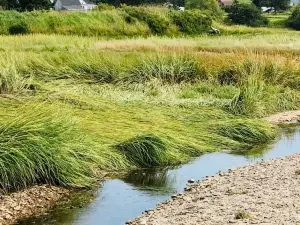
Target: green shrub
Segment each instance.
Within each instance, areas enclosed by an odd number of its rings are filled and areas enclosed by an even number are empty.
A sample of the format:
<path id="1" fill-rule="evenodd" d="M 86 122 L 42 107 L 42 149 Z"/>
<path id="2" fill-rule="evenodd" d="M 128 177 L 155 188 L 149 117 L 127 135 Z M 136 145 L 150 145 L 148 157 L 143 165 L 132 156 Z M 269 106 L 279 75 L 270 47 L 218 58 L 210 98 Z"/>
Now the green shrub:
<path id="1" fill-rule="evenodd" d="M 186 9 L 195 9 L 206 10 L 211 13 L 211 15 L 217 18 L 221 17 L 222 13 L 223 15 L 222 11 L 219 6 L 218 2 L 215 0 L 187 0 L 186 2 L 185 0 L 185 5 Z"/>
<path id="2" fill-rule="evenodd" d="M 269 23 L 268 19 L 264 16 L 261 10 L 257 8 L 254 4 L 241 4 L 237 3 L 232 5 L 229 10 L 228 17 L 231 21 L 231 22 L 235 24 L 239 24 L 257 27 L 258 26 L 265 26 Z"/>
<path id="3" fill-rule="evenodd" d="M 17 24 L 10 26 L 8 30 L 9 34 L 14 35 L 20 35 L 29 33 L 29 30 L 27 24 L 23 23 L 18 23 L 20 24 Z"/>
<path id="4" fill-rule="evenodd" d="M 287 21 L 287 26 L 296 30 L 300 30 L 300 6 L 298 6 L 294 8 L 291 15 L 290 16 Z"/>
<path id="5" fill-rule="evenodd" d="M 108 3 L 100 3 L 95 7 L 92 9 L 95 11 L 100 11 L 107 10 L 111 10 L 115 9 L 115 6 L 107 4 Z"/>
<path id="6" fill-rule="evenodd" d="M 200 34 L 206 32 L 208 32 L 210 28 L 212 23 L 212 19 L 211 17 L 206 15 L 203 11 L 197 10 L 188 10 L 184 11 L 175 11 L 171 14 L 172 16 L 173 22 L 178 26 L 180 31 L 187 34 Z"/>
<path id="7" fill-rule="evenodd" d="M 123 8 L 127 14 L 132 17 L 136 18 L 140 21 L 142 21 L 146 23 L 149 27 L 152 33 L 162 35 L 166 34 L 171 24 L 167 17 L 162 16 L 160 13 L 153 10 L 152 11 L 150 7 L 127 7 Z"/>

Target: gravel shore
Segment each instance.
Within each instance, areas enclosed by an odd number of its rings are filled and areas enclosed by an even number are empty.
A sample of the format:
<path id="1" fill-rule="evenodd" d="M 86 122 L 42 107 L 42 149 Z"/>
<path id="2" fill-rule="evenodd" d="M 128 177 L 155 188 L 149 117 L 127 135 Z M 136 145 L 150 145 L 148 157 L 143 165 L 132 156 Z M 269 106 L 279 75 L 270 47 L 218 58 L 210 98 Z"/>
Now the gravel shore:
<path id="1" fill-rule="evenodd" d="M 157 208 L 146 212 L 140 217 L 126 223 L 134 225 L 140 225 L 144 224 L 149 225 L 213 225 L 236 224 L 240 225 L 245 224 L 276 225 L 300 225 L 300 154 L 255 164 L 224 173 L 220 173 L 214 177 L 209 177 L 205 180 L 198 183 L 187 186 L 185 193 L 174 195 L 169 201 L 159 204 Z"/>
<path id="2" fill-rule="evenodd" d="M 15 223 L 21 219 L 27 218 L 34 215 L 38 215 L 45 212 L 52 206 L 60 199 L 68 194 L 69 190 L 63 188 L 46 185 L 40 186 L 34 186 L 30 188 L 17 192 L 13 193 L 9 195 L 0 195 L 0 225 L 9 225 Z"/>

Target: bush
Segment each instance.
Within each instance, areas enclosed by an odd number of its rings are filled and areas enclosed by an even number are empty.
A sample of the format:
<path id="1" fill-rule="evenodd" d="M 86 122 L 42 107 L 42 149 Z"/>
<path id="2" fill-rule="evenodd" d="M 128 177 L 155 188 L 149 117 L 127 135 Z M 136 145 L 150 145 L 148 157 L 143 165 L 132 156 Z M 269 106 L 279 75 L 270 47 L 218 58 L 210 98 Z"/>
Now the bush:
<path id="1" fill-rule="evenodd" d="M 187 0 L 185 4 L 186 9 L 197 9 L 206 10 L 210 12 L 214 17 L 221 17 L 222 13 L 223 15 L 222 11 L 219 6 L 218 2 L 215 0 Z"/>
<path id="2" fill-rule="evenodd" d="M 294 8 L 291 15 L 290 16 L 287 21 L 287 26 L 296 30 L 300 30 L 300 6 L 298 6 Z"/>
<path id="3" fill-rule="evenodd" d="M 172 18 L 174 23 L 178 26 L 180 31 L 187 34 L 198 34 L 206 32 L 208 32 L 211 26 L 212 22 L 212 18 L 201 11 L 199 10 L 188 10 L 184 11 L 174 11 L 172 14 Z"/>
<path id="4" fill-rule="evenodd" d="M 19 23 L 21 24 L 16 24 L 11 26 L 8 30 L 9 34 L 14 35 L 20 35 L 29 33 L 29 30 L 27 24 L 23 23 Z"/>
<path id="5" fill-rule="evenodd" d="M 100 3 L 95 7 L 92 9 L 95 11 L 100 11 L 107 10 L 111 10 L 115 9 L 115 6 L 107 4 L 108 3 Z"/>
<path id="6" fill-rule="evenodd" d="M 151 11 L 149 7 L 125 7 L 124 9 L 127 14 L 132 17 L 136 18 L 141 21 L 145 22 L 149 27 L 152 33 L 161 35 L 166 34 L 169 27 L 171 25 L 169 20 L 165 17 L 162 16 L 162 15 L 155 11 Z"/>
<path id="7" fill-rule="evenodd" d="M 263 14 L 261 10 L 257 8 L 254 4 L 235 4 L 230 7 L 228 17 L 234 24 L 239 24 L 257 27 L 258 26 L 266 26 L 269 22 L 267 18 L 263 16 Z"/>

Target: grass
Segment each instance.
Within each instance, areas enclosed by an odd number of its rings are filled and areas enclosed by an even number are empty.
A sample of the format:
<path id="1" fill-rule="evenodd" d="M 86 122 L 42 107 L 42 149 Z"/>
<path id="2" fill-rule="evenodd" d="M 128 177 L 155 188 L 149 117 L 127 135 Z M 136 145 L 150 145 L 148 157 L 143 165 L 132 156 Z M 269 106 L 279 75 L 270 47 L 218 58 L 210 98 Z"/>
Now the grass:
<path id="1" fill-rule="evenodd" d="M 204 36 L 192 38 L 178 38 L 154 37 L 103 41 L 96 37 L 49 35 L 0 36 L 0 79 L 1 83 L 0 94 L 0 181 L 2 191 L 8 191 L 22 188 L 35 183 L 48 183 L 66 186 L 79 187 L 90 186 L 96 178 L 105 172 L 179 164 L 204 153 L 226 149 L 237 150 L 247 150 L 266 143 L 276 137 L 277 128 L 265 122 L 261 118 L 272 113 L 300 108 L 299 95 L 299 63 L 295 56 L 299 53 L 298 32 L 290 31 L 276 33 L 271 29 L 263 34 L 216 36 Z"/>
<path id="2" fill-rule="evenodd" d="M 213 20 L 206 12 L 198 10 L 190 15 L 186 12 L 172 10 L 165 7 L 156 7 L 152 6 L 134 7 L 127 6 L 120 8 L 88 12 L 69 12 L 41 11 L 25 12 L 21 13 L 14 11 L 0 11 L 0 34 L 4 35 L 11 34 L 24 34 L 28 33 L 35 34 L 55 34 L 68 35 L 91 36 L 99 36 L 109 38 L 117 38 L 156 35 L 162 35 L 175 36 L 197 32 L 197 34 L 202 33 L 207 33 Z M 193 31 L 195 22 L 197 20 L 197 29 Z"/>
<path id="3" fill-rule="evenodd" d="M 1 190 L 19 189 L 27 186 L 33 183 L 49 183 L 68 186 L 81 187 L 83 184 L 90 185 L 92 181 L 91 176 L 92 173 L 90 165 L 90 154 L 97 155 L 90 150 L 85 147 L 78 142 L 74 143 L 75 134 L 77 133 L 68 119 L 62 117 L 58 111 L 58 105 L 52 105 L 50 109 L 44 105 L 31 105 L 30 109 L 24 109 L 30 106 L 27 106 L 17 113 L 15 117 L 0 124 L 0 167 L 1 173 L 0 177 L 1 185 Z"/>

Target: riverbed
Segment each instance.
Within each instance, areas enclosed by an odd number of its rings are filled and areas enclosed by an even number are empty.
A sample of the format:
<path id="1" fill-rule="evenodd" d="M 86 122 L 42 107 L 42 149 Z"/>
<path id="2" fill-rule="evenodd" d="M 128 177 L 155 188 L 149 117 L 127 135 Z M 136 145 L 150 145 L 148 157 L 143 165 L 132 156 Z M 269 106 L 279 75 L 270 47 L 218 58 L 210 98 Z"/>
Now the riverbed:
<path id="1" fill-rule="evenodd" d="M 201 180 L 208 176 L 214 175 L 220 171 L 225 171 L 239 167 L 267 160 L 295 154 L 300 152 L 300 127 L 287 127 L 282 129 L 282 133 L 279 139 L 272 144 L 254 149 L 249 152 L 223 152 L 206 154 L 199 157 L 187 164 L 174 168 L 164 168 L 136 171 L 127 174 L 119 178 L 108 180 L 103 183 L 102 187 L 95 191 L 88 191 L 72 199 L 68 203 L 60 204 L 45 215 L 35 218 L 31 218 L 18 224 L 25 225 L 35 224 L 42 225 L 115 225 L 123 224 L 127 221 L 140 215 L 146 210 L 155 208 L 158 203 L 166 201 L 175 193 L 183 191 L 189 179 Z"/>

